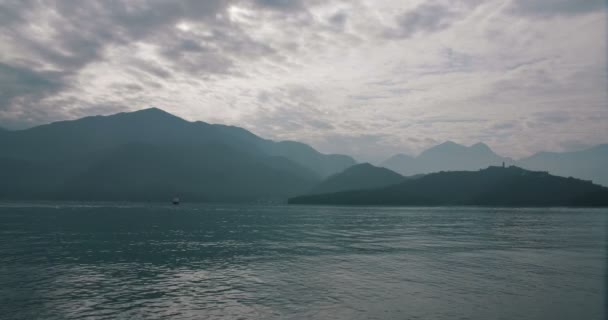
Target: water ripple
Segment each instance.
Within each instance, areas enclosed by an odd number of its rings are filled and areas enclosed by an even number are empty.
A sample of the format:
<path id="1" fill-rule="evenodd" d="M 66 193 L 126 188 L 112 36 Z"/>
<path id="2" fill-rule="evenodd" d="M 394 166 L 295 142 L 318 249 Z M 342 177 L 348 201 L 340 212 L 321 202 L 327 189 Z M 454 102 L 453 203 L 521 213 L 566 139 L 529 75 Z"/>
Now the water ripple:
<path id="1" fill-rule="evenodd" d="M 607 214 L 604 210 L 466 208 L 373 208 L 209 205 L 172 206 L 141 204 L 13 204 L 0 204 L 0 313 L 3 319 L 201 319 L 539 319 L 604 319 L 606 238 Z"/>

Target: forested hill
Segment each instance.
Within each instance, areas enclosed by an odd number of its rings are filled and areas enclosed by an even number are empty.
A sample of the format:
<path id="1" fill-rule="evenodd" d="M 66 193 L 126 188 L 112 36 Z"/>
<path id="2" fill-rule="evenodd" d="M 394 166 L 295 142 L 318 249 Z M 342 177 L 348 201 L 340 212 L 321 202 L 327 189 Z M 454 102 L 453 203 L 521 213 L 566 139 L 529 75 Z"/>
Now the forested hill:
<path id="1" fill-rule="evenodd" d="M 344 205 L 405 205 L 409 206 L 470 205 L 499 206 L 608 206 L 608 188 L 597 185 L 591 182 L 577 179 L 554 176 L 544 172 L 529 171 L 515 166 L 505 168 L 499 167 L 491 167 L 477 171 L 458 171 L 433 173 L 417 179 L 407 180 L 397 185 L 369 190 L 361 190 L 295 197 L 289 200 L 289 204 L 321 204 Z"/>

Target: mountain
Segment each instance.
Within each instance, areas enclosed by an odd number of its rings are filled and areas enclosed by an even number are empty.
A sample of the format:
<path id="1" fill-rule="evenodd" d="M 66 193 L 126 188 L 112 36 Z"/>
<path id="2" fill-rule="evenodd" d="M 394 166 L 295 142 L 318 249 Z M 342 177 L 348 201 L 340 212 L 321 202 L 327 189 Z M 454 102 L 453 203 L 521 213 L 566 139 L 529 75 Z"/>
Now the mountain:
<path id="1" fill-rule="evenodd" d="M 419 156 L 415 157 L 399 154 L 392 157 L 383 162 L 381 166 L 407 176 L 442 171 L 475 170 L 504 162 L 508 165 L 516 165 L 526 169 L 546 171 L 552 174 L 567 177 L 571 176 L 577 178 L 593 181 L 604 186 L 608 186 L 608 144 L 599 145 L 582 151 L 561 153 L 553 152 L 542 152 L 516 161 L 510 158 L 497 155 L 487 145 L 480 143 L 468 147 L 448 141 L 422 152 Z"/>
<path id="2" fill-rule="evenodd" d="M 295 197 L 289 200 L 289 204 L 371 205 L 473 205 L 496 206 L 608 206 L 608 188 L 600 186 L 584 180 L 554 176 L 544 172 L 529 171 L 515 166 L 506 168 L 500 167 L 491 167 L 477 171 L 462 171 L 444 172 L 429 174 L 418 179 L 408 180 L 396 185 L 372 190 L 362 190 Z"/>
<path id="3" fill-rule="evenodd" d="M 608 187 L 608 144 L 603 144 L 581 151 L 560 153 L 552 152 L 544 152 L 538 153 L 530 157 L 519 160 L 518 163 L 522 167 L 533 170 L 546 170 L 553 174 L 567 177 L 570 176 L 593 181 Z"/>
<path id="4" fill-rule="evenodd" d="M 22 198 L 20 197 L 10 197 L 7 195 L 23 195 L 27 194 L 32 195 L 38 195 L 52 187 L 56 186 L 55 182 L 58 180 L 60 175 L 55 167 L 47 166 L 20 159 L 16 159 L 0 157 L 0 198 L 9 199 Z"/>
<path id="5" fill-rule="evenodd" d="M 304 144 L 299 144 L 298 152 L 292 152 L 292 143 L 274 141 L 263 139 L 242 128 L 201 122 L 189 122 L 156 108 L 151 108 L 138 111 L 107 116 L 94 116 L 72 121 L 63 121 L 19 131 L 9 131 L 0 136 L 0 145 L 6 157 L 25 159 L 39 159 L 58 160 L 85 155 L 129 143 L 170 144 L 223 144 L 235 149 L 261 155 L 279 155 L 305 166 L 309 157 L 317 160 L 308 168 L 323 178 L 355 164 L 353 159 L 347 156 L 325 155 Z"/>
<path id="6" fill-rule="evenodd" d="M 147 201 L 166 198 L 170 195 L 178 195 L 191 201 L 245 201 L 251 199 L 280 199 L 308 189 L 318 181 L 310 171 L 282 157 L 254 157 L 246 153 L 235 150 L 223 145 L 173 145 L 169 146 L 138 144 L 128 144 L 120 147 L 108 154 L 105 158 L 66 182 L 55 197 L 60 198 L 73 198 L 88 200 L 102 200 L 106 199 Z"/>
<path id="7" fill-rule="evenodd" d="M 327 178 L 309 192 L 309 194 L 317 194 L 362 189 L 372 189 L 397 184 L 407 179 L 399 174 L 385 168 L 376 167 L 368 163 L 363 163 L 348 168 L 342 172 L 333 175 Z"/>
<path id="8" fill-rule="evenodd" d="M 322 154 L 307 145 L 293 142 L 277 142 L 261 138 L 242 128 L 229 126 L 187 121 L 156 108 L 105 116 L 94 116 L 71 121 L 61 121 L 24 130 L 0 132 L 0 179 L 0 199 L 53 199 L 57 198 L 75 200 L 86 199 L 111 200 L 132 197 L 140 199 L 165 199 L 177 193 L 191 195 L 198 199 L 240 199 L 279 198 L 300 193 L 310 189 L 323 178 L 355 164 L 354 160 L 348 156 Z"/>
<path id="9" fill-rule="evenodd" d="M 492 165 L 499 165 L 503 162 L 509 164 L 513 164 L 513 159 L 502 157 L 493 152 L 488 146 L 482 143 L 478 143 L 468 147 L 449 141 L 439 145 L 429 148 L 416 157 L 412 157 L 401 154 L 391 157 L 380 165 L 406 176 L 442 171 L 467 170 L 477 170 Z"/>
<path id="10" fill-rule="evenodd" d="M 293 141 L 280 141 L 282 142 L 271 143 L 264 146 L 264 150 L 270 155 L 281 156 L 289 159 L 301 165 L 309 168 L 321 177 L 326 177 L 343 170 L 355 164 L 355 161 L 350 157 L 345 155 L 331 154 L 328 155 L 320 153 L 311 147 L 305 144 Z"/>
<path id="11" fill-rule="evenodd" d="M 381 166 L 392 170 L 400 173 L 406 175 L 414 174 L 418 169 L 418 164 L 416 158 L 408 155 L 402 154 L 398 154 L 391 157 L 380 164 Z"/>

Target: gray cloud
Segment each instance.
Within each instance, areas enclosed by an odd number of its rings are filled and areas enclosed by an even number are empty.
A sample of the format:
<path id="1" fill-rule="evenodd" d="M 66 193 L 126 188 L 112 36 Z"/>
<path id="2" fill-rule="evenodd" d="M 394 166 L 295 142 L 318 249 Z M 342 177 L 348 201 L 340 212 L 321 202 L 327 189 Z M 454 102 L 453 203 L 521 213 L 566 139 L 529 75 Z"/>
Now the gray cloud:
<path id="1" fill-rule="evenodd" d="M 458 16 L 457 12 L 446 6 L 436 3 L 423 3 L 414 9 L 406 12 L 399 16 L 397 20 L 398 28 L 387 30 L 385 34 L 389 37 L 402 38 L 407 38 L 419 33 L 427 33 L 439 31 L 448 28 L 455 20 Z"/>
<path id="2" fill-rule="evenodd" d="M 170 79 L 172 75 L 172 72 L 168 70 L 158 63 L 153 61 L 146 60 L 133 58 L 129 62 L 129 67 L 137 71 L 143 71 L 143 72 L 156 77 L 164 79 Z"/>
<path id="3" fill-rule="evenodd" d="M 194 0 L 86 1 L 52 0 L 46 1 L 0 0 L 0 126 L 16 128 L 58 120 L 157 106 L 185 118 L 243 126 L 267 138 L 307 141 L 326 152 L 349 152 L 363 159 L 376 159 L 400 152 L 414 153 L 445 139 L 471 144 L 481 139 L 516 156 L 541 148 L 561 149 L 567 141 L 602 142 L 608 134 L 606 102 L 606 49 L 597 45 L 605 42 L 605 22 L 600 15 L 585 15 L 603 10 L 601 1 L 579 0 L 513 0 L 509 5 L 500 0 L 420 1 L 413 7 L 396 0 L 363 1 L 359 0 Z"/>
<path id="4" fill-rule="evenodd" d="M 5 109 L 14 102 L 21 103 L 32 100 L 37 100 L 45 96 L 53 93 L 61 89 L 65 86 L 63 79 L 64 75 L 58 72 L 44 71 L 36 71 L 20 66 L 12 66 L 4 63 L 0 63 L 0 110 Z"/>
<path id="5" fill-rule="evenodd" d="M 391 137 L 383 134 L 372 134 L 350 135 L 332 133 L 325 135 L 322 139 L 314 142 L 323 152 L 334 152 L 352 155 L 359 161 L 375 163 L 379 163 L 386 159 L 386 154 L 402 153 L 404 152 L 409 153 L 412 151 L 401 146 L 391 145 L 385 142 Z"/>
<path id="6" fill-rule="evenodd" d="M 298 10 L 304 8 L 304 3 L 300 0 L 254 0 L 254 3 L 261 6 L 274 9 L 287 10 Z"/>
<path id="7" fill-rule="evenodd" d="M 514 121 L 505 121 L 507 122 L 503 122 L 497 123 L 491 126 L 490 129 L 491 131 L 504 130 L 510 130 L 514 129 L 518 127 L 518 123 Z"/>
<path id="8" fill-rule="evenodd" d="M 338 29 L 343 29 L 347 23 L 348 17 L 347 13 L 341 11 L 334 14 L 329 18 L 329 22 L 335 27 L 340 28 Z"/>
<path id="9" fill-rule="evenodd" d="M 549 16 L 558 15 L 570 15 L 583 14 L 592 12 L 596 12 L 606 7 L 606 0 L 522 0 L 513 0 L 511 10 L 516 13 L 520 14 L 529 15 Z"/>
<path id="10" fill-rule="evenodd" d="M 301 130 L 312 131 L 331 131 L 335 128 L 330 122 L 322 118 L 323 110 L 318 106 L 319 100 L 313 92 L 304 88 L 296 87 L 283 87 L 273 91 L 265 91 L 258 94 L 256 98 L 261 108 L 246 117 L 250 120 L 254 122 L 258 128 L 255 130 L 263 135 L 277 136 L 284 140 L 293 140 L 298 139 L 290 133 Z"/>
<path id="11" fill-rule="evenodd" d="M 255 59 L 259 57 L 275 54 L 274 50 L 265 44 L 254 40 L 228 17 L 228 10 L 232 4 L 238 3 L 261 10 L 281 11 L 287 13 L 305 9 L 301 1 L 265 0 L 192 0 L 170 1 L 149 0 L 135 3 L 126 1 L 80 2 L 76 5 L 71 1 L 56 0 L 44 2 L 32 1 L 0 1 L 0 36 L 6 39 L 12 50 L 25 53 L 19 62 L 4 63 L 0 70 L 0 76 L 4 84 L 0 100 L 3 109 L 28 107 L 25 100 L 31 105 L 52 93 L 57 93 L 71 85 L 75 75 L 92 63 L 102 62 L 107 59 L 108 50 L 118 47 L 132 47 L 138 43 L 145 43 L 157 46 L 165 62 L 136 57 L 128 60 L 127 68 L 138 74 L 143 73 L 168 80 L 177 70 L 204 78 L 209 75 L 236 72 L 233 68 L 236 59 Z M 188 33 L 175 27 L 180 22 L 188 23 L 199 28 Z M 30 26 L 43 22 L 45 29 L 34 29 Z M 31 69 L 37 64 L 40 70 Z M 56 71 L 39 71 L 44 69 L 51 69 Z M 16 97 L 22 97 L 16 105 Z"/>
<path id="12" fill-rule="evenodd" d="M 426 125 L 444 124 L 457 123 L 482 123 L 487 121 L 487 119 L 475 118 L 458 118 L 442 116 L 435 116 L 431 117 L 425 117 L 421 119 L 416 121 L 417 124 Z"/>

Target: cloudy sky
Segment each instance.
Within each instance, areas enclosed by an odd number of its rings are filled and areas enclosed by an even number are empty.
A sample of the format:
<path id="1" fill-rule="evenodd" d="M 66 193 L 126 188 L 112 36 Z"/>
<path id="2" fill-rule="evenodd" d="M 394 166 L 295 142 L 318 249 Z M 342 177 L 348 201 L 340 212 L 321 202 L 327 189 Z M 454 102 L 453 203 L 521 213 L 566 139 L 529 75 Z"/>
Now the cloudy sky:
<path id="1" fill-rule="evenodd" d="M 208 0 L 56 1 L 0 0 L 0 126 L 14 130 L 48 122 L 157 106 L 186 119 L 242 126 L 265 138 L 307 142 L 323 152 L 348 153 L 362 160 L 379 160 L 397 152 L 413 154 L 447 139 L 469 145 L 481 140 L 501 154 L 518 158 L 542 150 L 574 150 L 608 141 L 606 10 L 604 0 L 346 0 Z"/>

